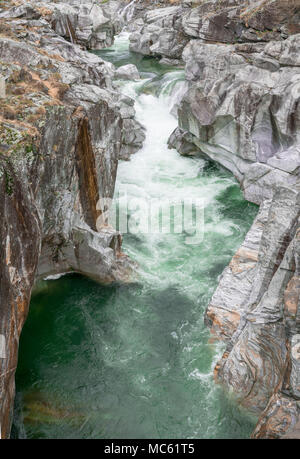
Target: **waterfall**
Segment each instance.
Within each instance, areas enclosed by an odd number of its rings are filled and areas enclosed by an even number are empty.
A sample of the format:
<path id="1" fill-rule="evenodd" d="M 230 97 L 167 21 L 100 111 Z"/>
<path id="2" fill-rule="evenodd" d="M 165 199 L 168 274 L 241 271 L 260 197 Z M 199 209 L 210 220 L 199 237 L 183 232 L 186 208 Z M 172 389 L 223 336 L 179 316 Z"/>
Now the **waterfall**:
<path id="1" fill-rule="evenodd" d="M 180 103 L 182 99 L 188 88 L 188 82 L 184 78 L 184 70 L 175 70 L 177 71 L 170 72 L 164 75 L 162 83 L 159 97 L 165 99 L 165 102 L 168 106 L 172 115 L 177 116 L 177 110 Z"/>

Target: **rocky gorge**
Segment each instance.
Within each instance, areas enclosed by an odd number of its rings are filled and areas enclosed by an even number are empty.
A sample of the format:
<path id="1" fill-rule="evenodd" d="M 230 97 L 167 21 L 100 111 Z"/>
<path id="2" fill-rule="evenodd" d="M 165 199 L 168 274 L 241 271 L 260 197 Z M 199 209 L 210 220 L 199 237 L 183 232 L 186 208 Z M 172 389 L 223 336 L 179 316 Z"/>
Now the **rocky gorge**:
<path id="1" fill-rule="evenodd" d="M 113 1 L 107 3 L 72 0 L 61 2 L 4 2 L 0 17 L 0 63 L 5 82 L 5 96 L 1 100 L 1 211 L 2 219 L 0 284 L 1 312 L 0 333 L 6 337 L 6 359 L 0 359 L 0 414 L 2 438 L 9 436 L 12 416 L 19 337 L 28 312 L 31 293 L 35 280 L 54 274 L 78 272 L 102 283 L 129 281 L 134 265 L 121 250 L 121 234 L 107 226 L 96 226 L 101 214 L 101 197 L 112 197 L 119 158 L 126 159 L 141 148 L 145 137 L 143 127 L 136 119 L 132 99 L 119 93 L 114 84 L 114 78 L 137 78 L 134 68 L 117 68 L 84 49 L 100 49 L 111 45 L 114 37 L 127 22 L 130 33 L 131 50 L 144 56 L 152 56 L 169 65 L 184 66 L 187 85 L 178 107 L 178 126 L 169 138 L 169 146 L 177 149 L 181 155 L 208 159 L 221 165 L 236 177 L 247 200 L 260 206 L 259 212 L 244 242 L 220 277 L 219 284 L 207 308 L 205 320 L 215 338 L 226 342 L 226 350 L 215 369 L 215 380 L 235 394 L 240 404 L 260 417 L 252 438 L 278 438 L 297 435 L 300 409 L 299 235 L 300 99 L 300 0 L 227 0 L 156 2 L 139 0 L 128 3 Z"/>
<path id="2" fill-rule="evenodd" d="M 298 255 L 299 213 L 299 106 L 300 84 L 299 61 L 300 38 L 299 20 L 300 2 L 270 1 L 209 1 L 194 2 L 193 8 L 188 7 L 192 2 L 146 13 L 143 24 L 139 18 L 131 39 L 132 49 L 145 54 L 153 54 L 169 60 L 183 60 L 189 88 L 181 101 L 178 112 L 179 125 L 169 139 L 169 145 L 176 148 L 182 155 L 208 157 L 231 171 L 240 183 L 246 199 L 260 205 L 260 211 L 243 244 L 221 276 L 219 285 L 207 309 L 206 322 L 216 336 L 228 343 L 227 348 L 215 371 L 215 378 L 236 394 L 240 403 L 261 416 L 253 434 L 254 438 L 279 438 L 298 422 L 299 408 L 299 281 Z"/>
<path id="3" fill-rule="evenodd" d="M 65 40 L 56 21 L 51 22 L 52 12 L 48 5 L 6 2 L 0 14 L 0 65 L 5 84 L 5 93 L 1 101 L 1 220 L 1 319 L 0 332 L 6 338 L 5 359 L 1 359 L 0 404 L 1 437 L 9 437 L 12 416 L 14 393 L 14 376 L 16 368 L 19 336 L 27 315 L 32 288 L 35 280 L 49 275 L 75 271 L 91 277 L 102 283 L 128 280 L 133 265 L 121 250 L 121 234 L 106 225 L 98 232 L 96 223 L 102 212 L 100 197 L 112 197 L 119 158 L 139 148 L 143 140 L 143 128 L 134 120 L 134 110 L 130 98 L 123 98 L 113 87 L 113 67 L 97 57 L 82 50 L 79 46 Z"/>

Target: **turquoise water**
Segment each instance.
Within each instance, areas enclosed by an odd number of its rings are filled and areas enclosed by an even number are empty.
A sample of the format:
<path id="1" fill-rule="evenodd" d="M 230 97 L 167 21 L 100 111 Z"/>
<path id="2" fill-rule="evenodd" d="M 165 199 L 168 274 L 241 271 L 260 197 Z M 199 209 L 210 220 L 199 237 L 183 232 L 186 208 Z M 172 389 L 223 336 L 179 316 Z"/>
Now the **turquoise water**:
<path id="1" fill-rule="evenodd" d="M 201 159 L 183 158 L 175 151 L 167 148 L 166 140 L 176 125 L 176 119 L 170 112 L 175 113 L 177 100 L 184 89 L 184 71 L 160 66 L 155 59 L 141 59 L 128 52 L 128 38 L 122 33 L 113 48 L 101 52 L 102 57 L 118 65 L 130 62 L 136 63 L 142 73 L 141 81 L 120 83 L 121 90 L 136 100 L 137 117 L 146 126 L 147 134 L 144 148 L 133 156 L 130 162 L 120 162 L 115 195 L 122 211 L 128 198 L 143 197 L 146 201 L 172 199 L 201 198 L 204 210 L 203 240 L 193 245 L 187 243 L 186 233 L 165 234 L 125 234 L 123 248 L 139 265 L 138 281 L 131 285 L 116 285 L 104 287 L 77 275 L 69 275 L 55 281 L 45 281 L 38 286 L 32 299 L 29 316 L 21 337 L 14 430 L 13 436 L 33 438 L 241 438 L 250 436 L 254 421 L 243 412 L 214 384 L 212 374 L 214 366 L 222 352 L 222 345 L 209 342 L 209 332 L 203 324 L 204 313 L 221 273 L 241 243 L 257 212 L 257 208 L 244 200 L 236 182 L 230 174 Z"/>

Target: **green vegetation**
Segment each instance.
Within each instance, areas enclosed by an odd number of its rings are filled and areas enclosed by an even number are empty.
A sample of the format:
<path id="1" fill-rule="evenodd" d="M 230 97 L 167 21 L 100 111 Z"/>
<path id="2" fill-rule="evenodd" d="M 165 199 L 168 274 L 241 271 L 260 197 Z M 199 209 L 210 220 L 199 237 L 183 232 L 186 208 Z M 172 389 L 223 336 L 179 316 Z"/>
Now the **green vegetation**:
<path id="1" fill-rule="evenodd" d="M 12 176 L 10 174 L 7 170 L 4 170 L 5 187 L 6 193 L 10 196 L 12 195 L 13 191 L 13 185 L 12 187 L 13 181 Z"/>

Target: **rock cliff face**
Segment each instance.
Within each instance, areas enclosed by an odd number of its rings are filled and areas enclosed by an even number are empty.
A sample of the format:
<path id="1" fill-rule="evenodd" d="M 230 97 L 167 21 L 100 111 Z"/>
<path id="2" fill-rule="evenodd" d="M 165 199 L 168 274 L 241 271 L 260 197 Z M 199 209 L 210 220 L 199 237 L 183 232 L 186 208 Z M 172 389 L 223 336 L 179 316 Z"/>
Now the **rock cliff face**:
<path id="1" fill-rule="evenodd" d="M 188 41 L 188 39 L 184 33 L 182 25 L 182 16 L 183 8 L 180 6 L 172 6 L 146 12 L 144 18 L 136 21 L 135 26 L 137 30 L 131 35 L 130 39 L 131 43 L 130 48 L 132 51 L 147 55 L 167 57 L 173 59 L 180 59 L 184 48 Z"/>
<path id="2" fill-rule="evenodd" d="M 1 438 L 9 437 L 14 396 L 14 376 L 17 363 L 19 337 L 28 312 L 31 292 L 35 280 L 50 275 L 71 272 L 79 272 L 103 283 L 117 281 L 126 282 L 131 278 L 133 265 L 121 250 L 121 235 L 101 221 L 102 199 L 113 195 L 119 156 L 128 155 L 140 146 L 143 140 L 139 134 L 142 128 L 134 118 L 133 100 L 120 95 L 113 87 L 114 67 L 96 56 L 84 51 L 67 36 L 62 24 L 68 24 L 68 30 L 72 32 L 71 23 L 62 15 L 72 7 L 76 10 L 76 24 L 86 24 L 86 34 L 81 34 L 74 25 L 76 42 L 91 47 L 110 43 L 111 31 L 104 38 L 103 26 L 98 21 L 96 12 L 89 12 L 88 19 L 85 14 L 88 7 L 87 2 L 68 2 L 71 4 L 6 2 L 0 14 L 0 70 L 3 82 L 0 103 L 0 188 L 1 192 L 0 213 L 1 217 L 0 260 L 0 334 L 5 337 L 5 347 L 0 351 L 0 412 Z M 88 36 L 91 16 L 94 20 L 90 38 Z M 128 127 L 137 134 L 128 139 Z"/>
<path id="3" fill-rule="evenodd" d="M 216 380 L 235 393 L 240 403 L 261 417 L 253 434 L 253 438 L 272 438 L 297 436 L 300 410 L 300 310 L 299 303 L 300 283 L 299 279 L 300 153 L 300 0 L 224 0 L 186 1 L 172 6 L 167 5 L 141 15 L 136 12 L 136 21 L 132 24 L 131 49 L 143 54 L 158 56 L 175 63 L 184 60 L 188 88 L 178 108 L 178 127 L 169 139 L 169 144 L 185 156 L 199 155 L 217 162 L 232 172 L 240 183 L 246 199 L 260 205 L 259 213 L 243 244 L 221 276 L 219 285 L 208 307 L 205 320 L 214 335 L 227 343 L 227 348 L 215 371 Z"/>
<path id="4" fill-rule="evenodd" d="M 299 149 L 299 116 L 298 107 L 300 92 L 299 53 L 300 33 L 283 40 L 259 44 L 248 43 L 235 45 L 207 44 L 193 39 L 184 50 L 183 57 L 186 63 L 186 77 L 190 84 L 189 90 L 182 101 L 179 111 L 179 128 L 173 135 L 171 140 L 180 151 L 186 142 L 194 144 L 205 156 L 217 161 L 232 172 L 241 183 L 246 199 L 258 204 L 273 196 L 274 190 L 281 185 L 294 186 L 298 180 L 298 171 L 300 162 Z"/>

